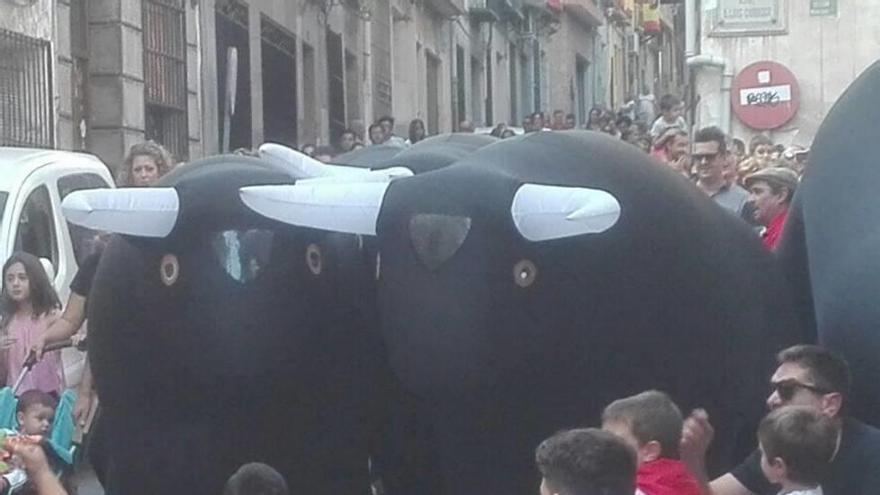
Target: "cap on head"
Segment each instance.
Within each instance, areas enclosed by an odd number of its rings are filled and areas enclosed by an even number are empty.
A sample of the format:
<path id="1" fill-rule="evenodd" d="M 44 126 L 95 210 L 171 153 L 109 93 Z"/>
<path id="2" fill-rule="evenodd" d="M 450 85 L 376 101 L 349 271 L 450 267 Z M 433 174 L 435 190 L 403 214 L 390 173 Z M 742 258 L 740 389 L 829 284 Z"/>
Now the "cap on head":
<path id="1" fill-rule="evenodd" d="M 746 177 L 744 180 L 746 187 L 751 187 L 755 182 L 762 181 L 766 182 L 772 186 L 788 188 L 792 192 L 797 188 L 798 182 L 798 177 L 796 172 L 788 168 L 782 167 L 772 167 L 760 170 Z"/>

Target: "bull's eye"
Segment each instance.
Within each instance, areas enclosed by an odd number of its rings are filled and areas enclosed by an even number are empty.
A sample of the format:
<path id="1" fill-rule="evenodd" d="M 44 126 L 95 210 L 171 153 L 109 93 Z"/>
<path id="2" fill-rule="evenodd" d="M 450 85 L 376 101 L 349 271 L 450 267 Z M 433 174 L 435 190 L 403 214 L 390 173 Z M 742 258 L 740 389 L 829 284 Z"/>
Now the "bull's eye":
<path id="1" fill-rule="evenodd" d="M 513 270 L 513 275 L 515 284 L 523 288 L 527 288 L 533 284 L 537 276 L 537 268 L 534 263 L 529 260 L 523 259 L 515 264 Z"/>
<path id="2" fill-rule="evenodd" d="M 312 243 L 307 246 L 306 251 L 306 263 L 311 273 L 317 276 L 321 274 L 323 266 L 323 256 L 320 247 L 316 244 Z"/>
<path id="3" fill-rule="evenodd" d="M 179 275 L 179 263 L 177 257 L 172 254 L 167 254 L 160 260 L 160 277 L 164 285 L 171 287 L 177 280 Z"/>

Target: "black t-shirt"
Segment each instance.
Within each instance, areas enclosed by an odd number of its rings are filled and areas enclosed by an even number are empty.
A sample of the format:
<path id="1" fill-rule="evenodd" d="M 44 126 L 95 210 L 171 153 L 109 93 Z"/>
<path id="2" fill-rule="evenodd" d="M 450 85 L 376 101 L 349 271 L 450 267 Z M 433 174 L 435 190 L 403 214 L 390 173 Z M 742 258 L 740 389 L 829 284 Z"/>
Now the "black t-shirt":
<path id="1" fill-rule="evenodd" d="M 821 484 L 825 495 L 875 495 L 880 492 L 880 430 L 848 418 L 844 422 L 840 448 L 831 465 L 830 473 L 826 480 Z M 756 450 L 730 473 L 752 493 L 763 495 L 771 495 L 778 492 L 778 488 L 770 484 L 764 476 L 760 466 L 761 453 Z"/>
<path id="2" fill-rule="evenodd" d="M 71 291 L 87 299 L 92 285 L 100 258 L 100 251 L 87 256 L 83 261 L 70 285 Z"/>

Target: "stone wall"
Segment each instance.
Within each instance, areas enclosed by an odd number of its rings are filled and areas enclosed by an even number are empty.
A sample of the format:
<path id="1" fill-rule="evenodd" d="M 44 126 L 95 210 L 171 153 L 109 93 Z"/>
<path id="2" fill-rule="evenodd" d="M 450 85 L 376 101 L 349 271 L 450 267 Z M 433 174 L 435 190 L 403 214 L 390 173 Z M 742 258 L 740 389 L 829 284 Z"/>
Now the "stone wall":
<path id="1" fill-rule="evenodd" d="M 787 33 L 778 35 L 727 37 L 712 37 L 705 35 L 712 30 L 711 12 L 702 11 L 702 53 L 721 56 L 733 65 L 734 75 L 753 62 L 764 60 L 774 61 L 787 66 L 798 80 L 801 96 L 800 109 L 793 119 L 783 127 L 769 133 L 773 139 L 784 144 L 791 143 L 809 145 L 822 119 L 847 86 L 869 65 L 880 57 L 880 3 L 875 0 L 852 0 L 838 2 L 839 14 L 834 17 L 816 17 L 809 14 L 809 2 L 797 0 L 782 1 L 788 8 Z M 719 123 L 721 74 L 717 69 L 705 68 L 700 70 L 697 82 L 697 91 L 701 99 L 697 114 L 697 126 Z M 732 115 L 731 133 L 747 142 L 757 131 L 750 129 Z"/>

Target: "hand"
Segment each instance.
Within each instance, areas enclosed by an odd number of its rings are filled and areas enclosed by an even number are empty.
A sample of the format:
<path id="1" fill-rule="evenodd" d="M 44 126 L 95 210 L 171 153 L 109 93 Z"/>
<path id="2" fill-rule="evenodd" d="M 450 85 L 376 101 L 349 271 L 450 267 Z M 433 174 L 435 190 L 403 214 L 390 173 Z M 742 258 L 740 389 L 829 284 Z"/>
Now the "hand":
<path id="1" fill-rule="evenodd" d="M 87 338 L 87 334 L 85 333 L 77 333 L 70 338 L 72 346 L 74 347 L 78 347 L 82 341 L 83 341 Z"/>
<path id="2" fill-rule="evenodd" d="M 31 349 L 36 355 L 38 360 L 43 358 L 43 351 L 45 347 L 46 343 L 45 335 L 38 336 Z"/>
<path id="3" fill-rule="evenodd" d="M 31 442 L 13 441 L 9 439 L 4 443 L 3 448 L 11 454 L 21 460 L 22 464 L 29 475 L 34 475 L 45 470 L 50 470 L 48 462 L 42 447 L 39 442 Z"/>
<path id="4" fill-rule="evenodd" d="M 714 429 L 709 420 L 708 413 L 702 409 L 697 409 L 684 421 L 680 446 L 681 459 L 690 469 L 696 475 L 701 474 L 705 477 L 705 459 L 706 453 L 714 437 Z"/>
<path id="5" fill-rule="evenodd" d="M 39 443 L 25 442 L 12 442 L 8 438 L 2 448 L 17 457 L 23 464 L 29 480 L 33 482 L 37 493 L 44 495 L 68 495 L 52 471 L 42 447 Z"/>
<path id="6" fill-rule="evenodd" d="M 75 425 L 81 428 L 85 427 L 87 421 L 93 404 L 93 394 L 88 391 L 82 393 L 78 393 L 72 410 L 72 413 Z"/>
<path id="7" fill-rule="evenodd" d="M 18 339 L 13 337 L 8 336 L 0 337 L 0 350 L 6 350 L 12 347 L 16 343 Z"/>
<path id="8" fill-rule="evenodd" d="M 690 174 L 691 168 L 691 160 L 689 155 L 683 155 L 673 162 L 673 167 L 677 170 Z"/>

